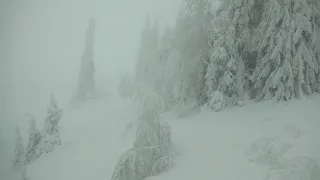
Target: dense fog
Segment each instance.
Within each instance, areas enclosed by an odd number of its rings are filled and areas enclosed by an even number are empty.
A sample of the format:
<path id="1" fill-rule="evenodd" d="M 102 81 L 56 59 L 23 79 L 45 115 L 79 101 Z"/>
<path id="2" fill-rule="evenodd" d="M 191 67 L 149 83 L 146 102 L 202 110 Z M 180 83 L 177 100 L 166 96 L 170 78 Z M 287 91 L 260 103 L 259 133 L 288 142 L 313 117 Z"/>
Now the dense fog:
<path id="1" fill-rule="evenodd" d="M 58 0 L 52 1 L 48 0 L 8 1 L 0 1 L 1 17 L 1 44 L 2 50 L 0 63 L 1 71 L 1 107 L 0 137 L 2 141 L 7 141 L 6 145 L 0 147 L 11 149 L 12 143 L 8 141 L 13 135 L 15 125 L 23 126 L 26 122 L 25 113 L 32 113 L 36 118 L 40 119 L 44 116 L 50 93 L 54 92 L 60 105 L 65 108 L 74 94 L 77 83 L 77 78 L 80 67 L 81 56 L 85 43 L 85 32 L 91 17 L 95 20 L 96 24 L 94 51 L 94 61 L 96 68 L 95 78 L 97 82 L 97 87 L 102 94 L 108 94 L 116 89 L 120 79 L 123 74 L 131 73 L 134 67 L 139 44 L 141 31 L 145 23 L 147 13 L 152 18 L 158 18 L 160 27 L 174 24 L 180 4 L 180 0 L 127 0 L 123 1 L 113 0 Z"/>

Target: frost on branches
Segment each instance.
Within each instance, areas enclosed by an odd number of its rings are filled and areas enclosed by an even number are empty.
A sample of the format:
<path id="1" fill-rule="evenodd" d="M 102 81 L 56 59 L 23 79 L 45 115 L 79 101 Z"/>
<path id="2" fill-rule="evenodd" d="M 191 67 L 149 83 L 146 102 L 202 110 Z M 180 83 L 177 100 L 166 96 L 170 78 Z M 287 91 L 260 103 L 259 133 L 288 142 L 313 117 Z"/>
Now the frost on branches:
<path id="1" fill-rule="evenodd" d="M 139 96 L 139 100 L 136 102 L 140 108 L 141 112 L 139 119 L 138 126 L 136 133 L 136 139 L 133 144 L 133 148 L 124 153 L 120 158 L 112 176 L 111 180 L 141 180 L 147 177 L 156 175 L 160 173 L 168 171 L 172 167 L 174 166 L 174 157 L 171 140 L 171 128 L 168 124 L 160 122 L 159 115 L 159 110 L 156 109 L 160 106 L 156 98 L 155 98 L 153 93 L 145 93 L 143 98 L 141 98 L 141 94 L 145 91 L 141 91 Z"/>
<path id="2" fill-rule="evenodd" d="M 45 120 L 45 135 L 44 140 L 45 138 L 45 144 L 52 148 L 52 146 L 60 145 L 61 144 L 60 135 L 60 131 L 59 124 L 62 114 L 62 109 L 58 108 L 56 101 L 53 94 L 52 93 L 49 105 L 47 111 L 47 116 Z"/>
<path id="3" fill-rule="evenodd" d="M 16 170 L 20 170 L 24 168 L 26 165 L 25 152 L 22 138 L 20 132 L 19 128 L 17 126 L 16 131 L 16 135 L 17 135 L 15 143 L 15 148 L 13 162 L 13 166 Z"/>
<path id="4" fill-rule="evenodd" d="M 257 28 L 253 42 L 253 50 L 258 52 L 258 61 L 252 77 L 255 87 L 260 92 L 256 98 L 259 100 L 265 100 L 274 99 L 275 101 L 284 100 L 288 100 L 294 97 L 302 98 L 307 94 L 311 94 L 315 92 L 320 92 L 320 78 L 319 67 L 320 59 L 319 52 L 316 51 L 315 42 L 316 37 L 315 26 L 315 19 L 319 13 L 319 9 L 315 8 L 316 1 L 312 0 L 293 0 L 281 1 L 272 0 L 264 2 L 264 9 L 261 21 Z"/>
<path id="5" fill-rule="evenodd" d="M 29 162 L 41 156 L 42 152 L 41 147 L 42 140 L 42 136 L 36 125 L 34 117 L 30 116 L 29 125 L 30 123 L 29 132 L 29 139 L 26 151 L 26 158 L 27 162 Z"/>

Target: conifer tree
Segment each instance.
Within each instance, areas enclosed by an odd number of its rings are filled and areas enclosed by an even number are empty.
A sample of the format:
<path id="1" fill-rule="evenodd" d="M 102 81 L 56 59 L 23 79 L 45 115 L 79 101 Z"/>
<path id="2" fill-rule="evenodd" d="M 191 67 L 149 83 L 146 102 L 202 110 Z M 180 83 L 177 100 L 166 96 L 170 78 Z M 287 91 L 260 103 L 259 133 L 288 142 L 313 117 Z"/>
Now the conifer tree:
<path id="1" fill-rule="evenodd" d="M 156 18 L 154 21 L 154 25 L 152 26 L 149 14 L 148 14 L 146 18 L 146 21 L 144 29 L 142 30 L 140 44 L 140 48 L 138 53 L 138 57 L 135 69 L 135 81 L 140 84 L 144 84 L 144 86 L 148 86 L 152 89 L 156 89 L 157 83 L 158 73 L 159 69 L 157 65 L 158 61 L 159 32 L 158 21 Z"/>
<path id="2" fill-rule="evenodd" d="M 206 68 L 206 62 L 209 56 L 208 51 L 209 50 L 208 45 L 207 37 L 209 34 L 211 27 L 211 23 L 213 16 L 211 9 L 211 1 L 203 0 L 185 0 L 182 7 L 177 20 L 175 30 L 173 44 L 173 49 L 175 53 L 175 58 L 171 59 L 175 62 L 170 62 L 174 69 L 172 69 L 175 73 L 175 81 L 173 81 L 173 91 L 178 104 L 182 104 L 182 105 L 192 100 L 199 100 L 202 95 L 201 91 L 203 91 L 204 83 L 203 78 Z"/>
<path id="3" fill-rule="evenodd" d="M 205 78 L 206 78 L 207 94 L 208 99 L 207 102 L 208 106 L 214 110 L 217 111 L 221 110 L 227 103 L 227 97 L 239 96 L 238 92 L 243 92 L 243 88 L 244 82 L 243 78 L 244 68 L 243 62 L 241 58 L 238 54 L 237 50 L 234 46 L 235 43 L 233 37 L 234 31 L 234 27 L 222 24 L 220 27 L 216 27 L 216 35 L 212 49 L 210 59 Z M 220 19 L 222 23 L 227 23 L 227 21 Z"/>
<path id="4" fill-rule="evenodd" d="M 29 162 L 35 159 L 36 158 L 40 157 L 41 153 L 42 153 L 40 148 L 39 146 L 41 142 L 42 138 L 42 136 L 36 125 L 35 120 L 33 116 L 30 116 L 29 125 L 30 123 L 29 132 L 29 140 L 26 151 L 26 160 Z"/>
<path id="5" fill-rule="evenodd" d="M 265 100 L 274 99 L 275 101 L 284 100 L 288 100 L 294 97 L 303 98 L 305 94 L 310 94 L 320 91 L 320 80 L 319 67 L 320 61 L 319 54 L 316 50 L 315 43 L 316 36 L 315 27 L 315 19 L 319 13 L 319 9 L 315 8 L 316 1 L 312 0 L 293 0 L 281 1 L 272 0 L 263 2 L 264 9 L 259 26 L 257 27 L 253 42 L 253 50 L 257 51 L 258 56 L 257 65 L 252 76 L 252 81 L 259 92 L 256 98 L 258 100 Z"/>
<path id="6" fill-rule="evenodd" d="M 210 45 L 210 59 L 205 77 L 205 81 L 207 94 L 207 103 L 213 110 L 218 111 L 222 109 L 226 105 L 231 103 L 241 105 L 243 104 L 244 93 L 245 89 L 245 75 L 247 62 L 243 59 L 249 59 L 245 57 L 249 49 L 251 30 L 257 20 L 253 21 L 251 12 L 254 12 L 254 8 L 258 6 L 258 0 L 246 1 L 248 0 L 223 0 L 221 5 L 219 8 L 215 22 Z"/>
<path id="7" fill-rule="evenodd" d="M 24 166 L 26 166 L 25 152 L 22 138 L 20 132 L 19 128 L 17 126 L 16 129 L 16 135 L 15 148 L 13 161 L 13 165 L 16 170 L 20 170 L 24 168 Z"/>
<path id="8" fill-rule="evenodd" d="M 93 59 L 94 55 L 94 51 L 93 47 L 94 43 L 95 23 L 93 19 L 91 17 L 86 33 L 85 49 L 81 57 L 81 68 L 79 73 L 78 82 L 78 91 L 76 95 L 76 99 L 79 100 L 83 100 L 87 98 L 88 96 L 92 96 L 95 86 L 94 76 L 95 70 Z"/>
<path id="9" fill-rule="evenodd" d="M 61 144 L 60 135 L 60 129 L 59 124 L 62 114 L 62 109 L 58 108 L 57 103 L 53 94 L 51 94 L 50 102 L 47 111 L 47 116 L 45 120 L 45 129 L 46 141 L 53 145 L 59 145 Z"/>

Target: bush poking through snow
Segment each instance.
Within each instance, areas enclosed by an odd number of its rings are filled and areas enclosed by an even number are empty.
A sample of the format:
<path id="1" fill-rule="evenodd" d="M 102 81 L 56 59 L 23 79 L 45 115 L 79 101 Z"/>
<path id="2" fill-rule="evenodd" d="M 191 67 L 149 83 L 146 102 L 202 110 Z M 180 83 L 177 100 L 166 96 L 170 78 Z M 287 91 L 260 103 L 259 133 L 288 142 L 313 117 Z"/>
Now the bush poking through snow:
<path id="1" fill-rule="evenodd" d="M 306 157 L 298 157 L 291 159 L 287 159 L 283 161 L 274 164 L 270 169 L 267 174 L 265 178 L 265 180 L 319 180 L 320 178 L 320 169 L 319 167 L 314 160 L 311 159 Z"/>
<path id="2" fill-rule="evenodd" d="M 283 154 L 285 154 L 290 149 L 291 145 L 282 141 L 279 138 L 275 137 L 273 138 L 266 138 L 260 139 L 252 143 L 252 144 L 248 150 L 248 154 L 250 161 L 258 164 L 262 164 L 271 165 L 282 160 L 281 159 L 283 158 Z"/>

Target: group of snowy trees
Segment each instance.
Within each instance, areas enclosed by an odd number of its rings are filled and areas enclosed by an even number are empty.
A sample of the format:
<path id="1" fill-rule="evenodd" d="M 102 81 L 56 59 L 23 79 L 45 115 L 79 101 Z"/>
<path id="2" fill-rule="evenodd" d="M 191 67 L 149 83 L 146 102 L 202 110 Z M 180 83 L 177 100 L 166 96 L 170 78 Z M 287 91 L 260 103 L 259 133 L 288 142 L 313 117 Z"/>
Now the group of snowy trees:
<path id="1" fill-rule="evenodd" d="M 317 50 L 315 42 L 316 36 L 316 25 L 319 21 L 320 14 L 319 1 L 315 0 L 221 0 L 220 7 L 215 11 L 212 6 L 212 0 L 184 0 L 174 28 L 166 30 L 161 41 L 158 46 L 158 33 L 143 33 L 144 42 L 149 42 L 153 47 L 142 44 L 139 58 L 136 71 L 137 77 L 148 77 L 152 83 L 146 83 L 150 88 L 154 90 L 168 102 L 183 105 L 190 102 L 196 102 L 196 106 L 206 105 L 217 112 L 226 106 L 232 104 L 243 105 L 245 97 L 258 101 L 271 100 L 280 101 L 295 98 L 302 98 L 306 95 L 320 92 L 320 54 Z M 142 52 L 149 52 L 149 56 L 142 56 Z"/>
<path id="2" fill-rule="evenodd" d="M 14 154 L 13 163 L 15 169 L 22 172 L 25 177 L 26 165 L 37 158 L 38 158 L 45 152 L 47 153 L 52 151 L 55 147 L 61 144 L 59 127 L 59 123 L 62 115 L 62 110 L 58 107 L 55 99 L 53 95 L 51 95 L 50 103 L 47 110 L 47 115 L 45 119 L 45 128 L 40 132 L 36 125 L 35 119 L 30 114 L 29 125 L 30 125 L 29 130 L 28 145 L 25 147 L 18 127 L 16 131 L 17 136 L 15 144 L 15 150 Z"/>

